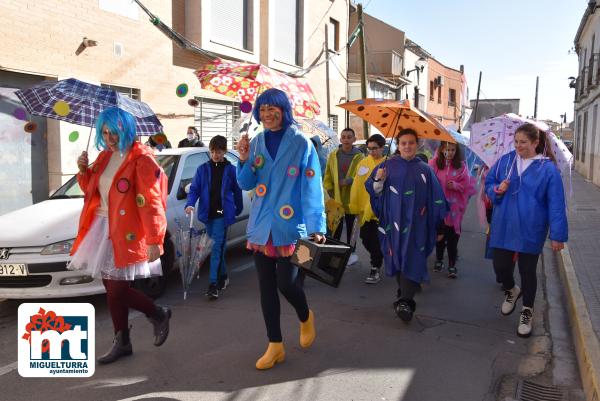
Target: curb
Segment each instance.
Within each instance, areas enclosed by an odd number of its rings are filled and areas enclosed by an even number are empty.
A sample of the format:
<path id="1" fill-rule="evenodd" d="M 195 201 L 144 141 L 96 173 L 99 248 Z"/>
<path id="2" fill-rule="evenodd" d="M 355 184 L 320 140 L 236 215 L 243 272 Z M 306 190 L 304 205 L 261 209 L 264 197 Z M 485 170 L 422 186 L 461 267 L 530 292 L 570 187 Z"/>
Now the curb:
<path id="1" fill-rule="evenodd" d="M 569 322 L 572 328 L 573 339 L 577 357 L 582 384 L 587 401 L 600 401 L 600 343 L 596 334 L 593 328 L 584 297 L 579 285 L 579 281 L 576 275 L 568 247 L 565 243 L 565 248 L 558 254 L 559 268 L 561 277 L 565 287 L 567 298 L 567 308 L 569 316 Z"/>

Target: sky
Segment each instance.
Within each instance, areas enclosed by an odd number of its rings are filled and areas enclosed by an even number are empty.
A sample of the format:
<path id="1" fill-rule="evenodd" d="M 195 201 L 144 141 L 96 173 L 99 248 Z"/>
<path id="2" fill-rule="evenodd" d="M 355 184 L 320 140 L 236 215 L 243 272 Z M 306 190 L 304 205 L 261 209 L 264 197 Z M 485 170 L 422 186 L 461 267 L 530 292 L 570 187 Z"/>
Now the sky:
<path id="1" fill-rule="evenodd" d="M 536 76 L 539 76 L 538 119 L 548 119 L 559 122 L 561 114 L 567 113 L 567 121 L 573 121 L 574 90 L 568 87 L 570 76 L 577 76 L 578 60 L 574 50 L 574 38 L 587 5 L 587 0 L 553 0 L 545 1 L 523 0 L 434 0 L 428 1 L 408 0 L 362 0 L 363 6 L 366 13 L 404 31 L 406 36 L 418 44 L 444 65 L 457 69 L 463 63 L 468 83 L 470 99 L 476 99 L 479 72 L 482 72 L 480 99 L 520 98 L 520 115 L 533 116 L 534 112 Z"/>

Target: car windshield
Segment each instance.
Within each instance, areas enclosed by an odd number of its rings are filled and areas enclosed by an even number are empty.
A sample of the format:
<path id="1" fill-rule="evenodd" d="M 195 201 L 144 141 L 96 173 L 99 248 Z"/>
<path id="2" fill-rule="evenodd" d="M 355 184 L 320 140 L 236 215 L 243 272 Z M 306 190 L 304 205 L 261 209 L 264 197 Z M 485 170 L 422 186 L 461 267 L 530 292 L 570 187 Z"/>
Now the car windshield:
<path id="1" fill-rule="evenodd" d="M 70 180 L 57 190 L 49 199 L 62 199 L 79 198 L 83 198 L 84 194 L 77 182 L 76 177 L 77 176 L 73 176 Z"/>
<path id="2" fill-rule="evenodd" d="M 49 199 L 60 199 L 83 198 L 84 194 L 77 182 L 75 175 L 70 180 L 57 190 Z M 175 167 L 180 157 L 176 155 L 157 155 L 156 158 L 157 162 L 163 169 L 168 178 L 169 184 L 169 192 L 173 178 L 171 176 L 176 169 Z"/>

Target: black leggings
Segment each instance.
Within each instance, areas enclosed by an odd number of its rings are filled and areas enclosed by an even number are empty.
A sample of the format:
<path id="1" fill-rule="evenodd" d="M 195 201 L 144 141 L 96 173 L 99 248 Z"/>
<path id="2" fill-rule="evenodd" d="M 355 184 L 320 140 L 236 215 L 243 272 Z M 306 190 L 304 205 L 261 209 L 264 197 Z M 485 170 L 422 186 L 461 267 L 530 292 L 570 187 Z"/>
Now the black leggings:
<path id="1" fill-rule="evenodd" d="M 342 233 L 343 227 L 345 221 L 346 231 L 346 237 L 347 239 L 345 243 L 350 244 L 352 237 L 352 233 L 353 227 L 355 220 L 356 215 L 349 214 L 345 214 L 343 219 L 340 222 L 338 226 L 333 235 L 333 239 L 340 240 Z M 354 247 L 353 250 L 354 252 Z"/>
<path id="2" fill-rule="evenodd" d="M 523 306 L 533 308 L 537 287 L 537 277 L 536 273 L 539 254 L 517 253 L 510 250 L 495 248 L 493 251 L 493 263 L 495 272 L 497 276 L 501 281 L 505 290 L 511 289 L 515 287 L 514 274 L 515 263 L 518 259 L 519 271 L 521 278 L 521 288 L 523 296 Z"/>
<path id="3" fill-rule="evenodd" d="M 383 261 L 383 255 L 381 251 L 380 243 L 378 235 L 378 222 L 375 220 L 371 220 L 364 223 L 360 230 L 360 235 L 362 242 L 364 246 L 370 254 L 370 260 L 371 266 L 377 268 L 381 268 Z"/>
<path id="4" fill-rule="evenodd" d="M 436 254 L 437 260 L 443 260 L 445 247 L 448 251 L 449 266 L 454 267 L 456 263 L 457 255 L 458 253 L 457 248 L 460 236 L 460 235 L 456 233 L 454 227 L 444 224 L 441 229 L 441 232 L 438 234 L 443 234 L 443 238 L 436 243 Z"/>
<path id="5" fill-rule="evenodd" d="M 309 315 L 309 311 L 305 294 L 302 288 L 296 283 L 296 277 L 299 269 L 290 262 L 291 257 L 270 258 L 259 252 L 254 252 L 254 258 L 255 264 L 258 275 L 260 294 L 261 306 L 267 330 L 267 335 L 270 342 L 282 342 L 282 337 L 280 323 L 280 305 L 278 289 L 294 308 L 300 321 L 303 322 L 307 320 Z"/>
<path id="6" fill-rule="evenodd" d="M 396 273 L 396 280 L 398 284 L 397 298 L 407 300 L 413 300 L 416 292 L 420 289 L 420 284 L 407 278 L 401 273 Z"/>

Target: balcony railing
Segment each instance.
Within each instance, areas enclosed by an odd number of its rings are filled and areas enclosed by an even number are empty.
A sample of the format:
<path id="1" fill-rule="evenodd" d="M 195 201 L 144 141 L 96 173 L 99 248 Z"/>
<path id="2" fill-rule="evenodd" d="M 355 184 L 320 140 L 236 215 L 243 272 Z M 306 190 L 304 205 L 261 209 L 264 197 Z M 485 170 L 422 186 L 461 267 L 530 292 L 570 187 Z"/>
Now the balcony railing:
<path id="1" fill-rule="evenodd" d="M 581 71 L 578 82 L 579 84 L 579 93 L 580 97 L 583 97 L 587 95 L 587 88 L 589 87 L 587 84 L 587 78 L 589 74 L 589 67 L 585 66 Z"/>
<path id="2" fill-rule="evenodd" d="M 600 53 L 593 53 L 589 60 L 589 72 L 587 82 L 588 88 L 590 89 L 597 86 L 599 82 L 600 64 Z"/>

